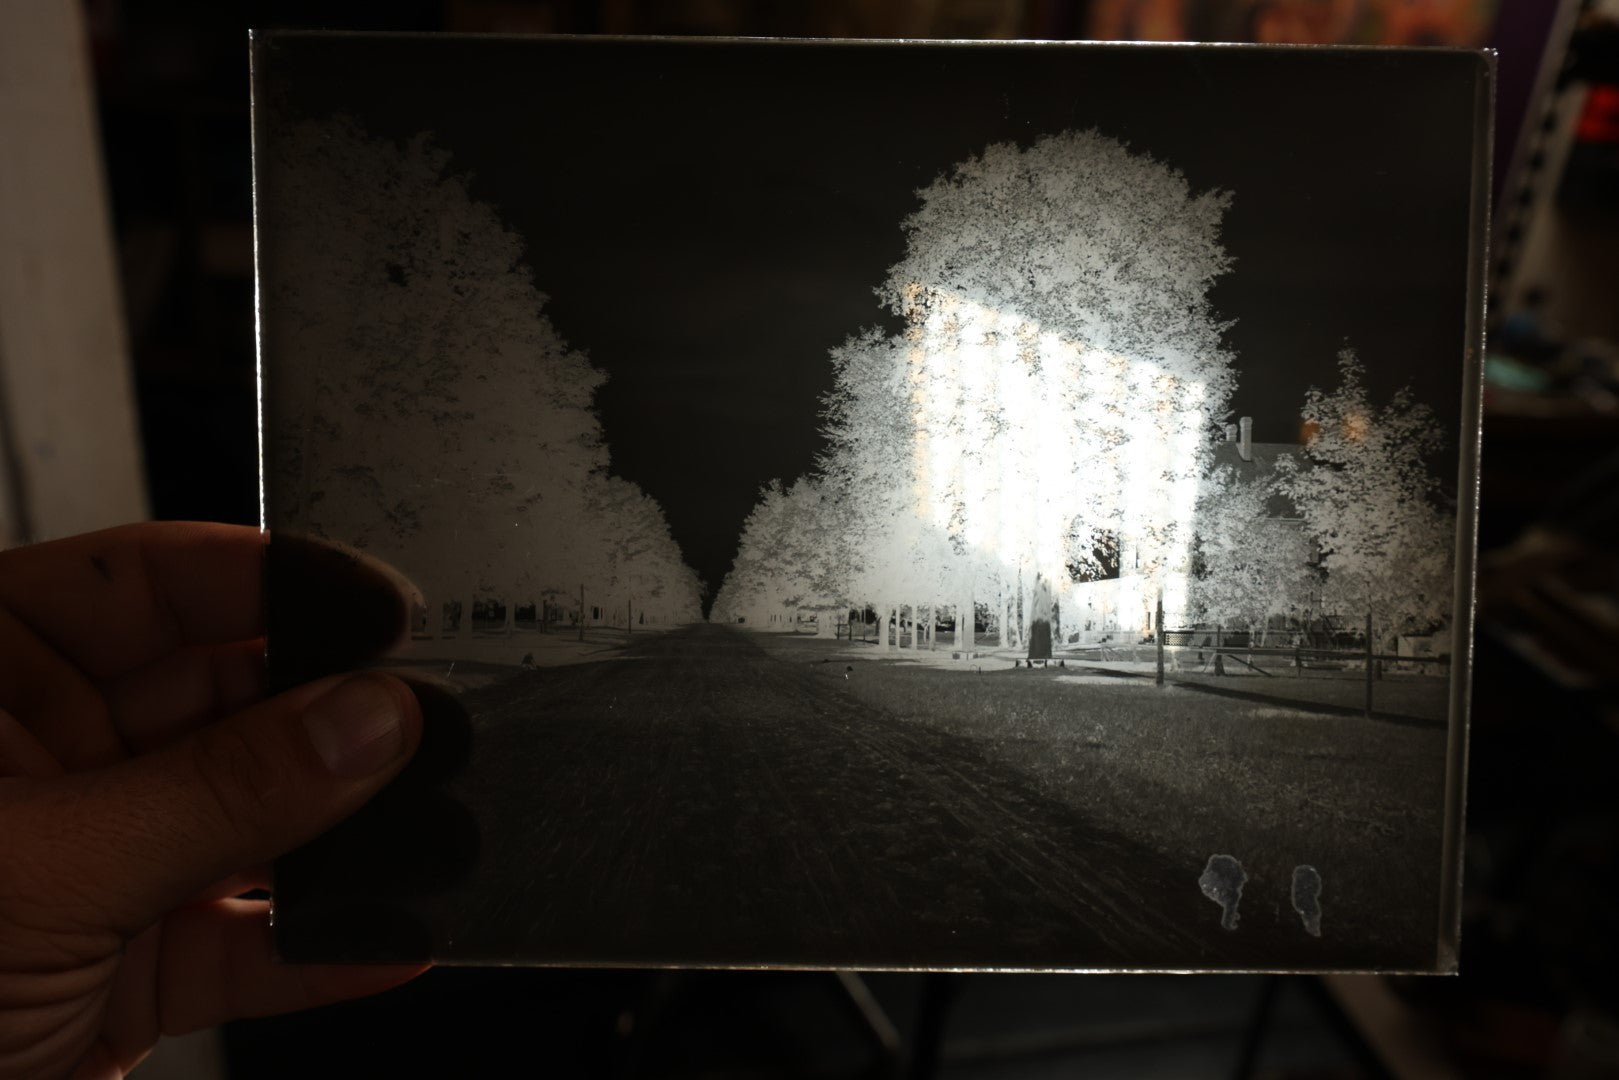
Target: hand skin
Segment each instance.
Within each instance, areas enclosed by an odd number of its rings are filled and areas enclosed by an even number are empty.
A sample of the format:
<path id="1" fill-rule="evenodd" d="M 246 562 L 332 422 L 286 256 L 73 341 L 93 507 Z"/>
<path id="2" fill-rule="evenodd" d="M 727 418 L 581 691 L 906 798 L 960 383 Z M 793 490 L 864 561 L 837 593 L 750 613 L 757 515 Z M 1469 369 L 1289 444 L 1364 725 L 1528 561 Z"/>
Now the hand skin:
<path id="1" fill-rule="evenodd" d="M 418 745 L 422 720 L 415 698 L 400 680 L 377 674 L 328 677 L 263 701 L 263 538 L 257 529 L 201 524 L 146 524 L 0 552 L 0 1077 L 122 1077 L 165 1035 L 366 995 L 407 981 L 425 967 L 284 965 L 272 960 L 266 903 L 233 898 L 266 884 L 268 860 L 317 835 L 361 806 L 404 766 Z"/>

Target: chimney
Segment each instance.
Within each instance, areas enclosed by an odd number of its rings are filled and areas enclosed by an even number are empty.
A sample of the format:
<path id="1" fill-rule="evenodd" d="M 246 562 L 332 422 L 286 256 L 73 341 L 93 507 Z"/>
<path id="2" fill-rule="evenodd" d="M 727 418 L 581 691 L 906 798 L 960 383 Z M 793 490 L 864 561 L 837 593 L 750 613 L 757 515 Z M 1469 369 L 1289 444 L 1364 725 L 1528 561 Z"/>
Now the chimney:
<path id="1" fill-rule="evenodd" d="M 1239 422 L 1238 456 L 1244 461 L 1252 461 L 1252 417 L 1242 416 Z"/>

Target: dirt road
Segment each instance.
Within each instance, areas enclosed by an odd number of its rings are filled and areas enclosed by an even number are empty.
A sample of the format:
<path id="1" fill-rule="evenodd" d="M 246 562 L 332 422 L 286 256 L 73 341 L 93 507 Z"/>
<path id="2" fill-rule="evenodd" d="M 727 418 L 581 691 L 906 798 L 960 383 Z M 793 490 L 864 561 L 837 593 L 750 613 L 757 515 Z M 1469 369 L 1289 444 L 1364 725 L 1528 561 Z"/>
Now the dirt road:
<path id="1" fill-rule="evenodd" d="M 1177 867 L 1036 793 L 1027 782 L 989 762 L 969 742 L 862 707 L 837 670 L 770 657 L 743 631 L 700 625 L 635 641 L 621 660 L 535 671 L 466 695 L 475 726 L 470 768 L 449 789 L 479 820 L 481 857 L 471 879 L 432 901 L 432 923 L 450 928 L 443 951 L 468 961 L 520 954 L 560 961 L 681 962 L 702 959 L 821 965 L 991 964 L 1013 966 L 1084 966 L 1254 962 L 1264 943 L 1236 940 L 1218 928 L 1218 909 L 1197 892 L 1195 868 Z"/>

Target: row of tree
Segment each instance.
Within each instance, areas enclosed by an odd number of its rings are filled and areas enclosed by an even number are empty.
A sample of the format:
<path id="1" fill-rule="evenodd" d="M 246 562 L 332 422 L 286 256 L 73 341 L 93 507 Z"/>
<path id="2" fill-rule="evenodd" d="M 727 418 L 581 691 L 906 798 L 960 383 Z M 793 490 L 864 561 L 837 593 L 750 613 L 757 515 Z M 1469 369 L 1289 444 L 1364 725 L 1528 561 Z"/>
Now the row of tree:
<path id="1" fill-rule="evenodd" d="M 1260 632 L 1277 623 L 1296 625 L 1317 622 L 1357 630 L 1368 615 L 1382 633 L 1423 632 L 1446 624 L 1451 616 L 1454 519 L 1427 461 L 1443 449 L 1444 435 L 1431 410 L 1402 389 L 1380 406 L 1373 402 L 1365 384 L 1363 363 L 1346 347 L 1338 356 L 1340 380 L 1335 389 L 1311 388 L 1300 411 L 1305 438 L 1296 451 L 1278 456 L 1273 471 L 1244 476 L 1228 465 L 1215 468 L 1205 477 L 1196 524 L 1196 564 L 1192 584 L 1192 613 L 1197 620 Z"/>
<path id="2" fill-rule="evenodd" d="M 908 250 L 878 292 L 905 330 L 861 332 L 830 353 L 835 386 L 824 402 L 826 449 L 808 476 L 766 486 L 744 528 L 734 566 L 716 597 L 712 619 L 767 624 L 804 611 L 828 628 L 850 608 L 879 612 L 883 648 L 905 615 L 929 624 L 941 614 L 969 626 L 982 610 L 1006 644 L 1022 644 L 1079 583 L 1116 575 L 1133 583 L 1136 607 L 1162 596 L 1171 619 L 1257 625 L 1308 602 L 1378 612 L 1380 624 L 1422 625 L 1448 614 L 1448 527 L 1424 460 L 1441 438 L 1428 412 L 1403 393 L 1378 412 L 1368 400 L 1358 359 L 1345 351 L 1339 389 L 1311 392 L 1303 411 L 1317 434 L 1272 476 L 1212 468 L 1214 438 L 1235 382 L 1207 290 L 1230 264 L 1217 235 L 1229 195 L 1192 192 L 1180 173 L 1095 132 L 1065 132 L 1024 148 L 996 144 L 920 192 L 921 207 L 904 222 Z M 1278 492 L 1292 501 L 1303 521 L 1281 528 L 1268 508 Z"/>
<path id="3" fill-rule="evenodd" d="M 1335 389 L 1311 388 L 1302 410 L 1306 438 L 1300 453 L 1280 458 L 1273 488 L 1290 500 L 1300 516 L 1302 531 L 1317 553 L 1322 608 L 1346 616 L 1367 614 L 1384 633 L 1417 632 L 1447 624 L 1452 616 L 1455 517 L 1428 462 L 1442 451 L 1447 439 L 1432 410 L 1403 388 L 1381 405 L 1374 402 L 1365 384 L 1363 363 L 1348 347 L 1338 357 L 1340 381 Z M 1259 607 L 1251 599 L 1242 611 L 1252 622 Z M 1290 579 L 1271 575 L 1269 587 Z"/>
<path id="4" fill-rule="evenodd" d="M 499 598 L 510 616 L 516 607 L 634 609 L 650 621 L 672 625 L 700 618 L 700 584 L 672 540 L 659 505 L 634 484 L 610 474 L 608 452 L 592 402 L 606 375 L 556 333 L 523 259 L 524 243 L 449 170 L 449 156 L 423 135 L 402 144 L 371 137 L 344 118 L 299 123 L 274 142 L 260 173 L 270 217 L 264 235 L 266 394 L 270 523 L 354 545 L 397 566 L 421 589 L 433 631 L 443 604 L 469 614 L 479 598 Z M 460 633 L 470 633 L 471 618 L 460 618 Z"/>

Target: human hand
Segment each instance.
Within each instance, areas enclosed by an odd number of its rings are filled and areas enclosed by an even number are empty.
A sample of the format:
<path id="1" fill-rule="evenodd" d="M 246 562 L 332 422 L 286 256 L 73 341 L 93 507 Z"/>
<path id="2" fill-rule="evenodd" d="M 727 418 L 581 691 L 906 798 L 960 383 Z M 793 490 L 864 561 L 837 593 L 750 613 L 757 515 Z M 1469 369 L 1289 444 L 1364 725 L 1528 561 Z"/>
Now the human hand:
<path id="1" fill-rule="evenodd" d="M 179 1034 L 238 1017 L 268 1015 L 381 991 L 425 970 L 417 966 L 284 965 L 272 961 L 266 903 L 235 898 L 266 883 L 268 860 L 314 837 L 358 808 L 400 771 L 419 745 L 422 718 L 414 695 L 400 680 L 377 674 L 324 678 L 263 701 L 263 538 L 256 528 L 147 523 L 0 553 L 0 1077 L 122 1077 L 165 1034 Z M 352 596 L 326 596 L 326 619 L 346 612 L 345 633 L 378 652 L 405 629 L 405 604 L 384 581 L 355 579 Z"/>

